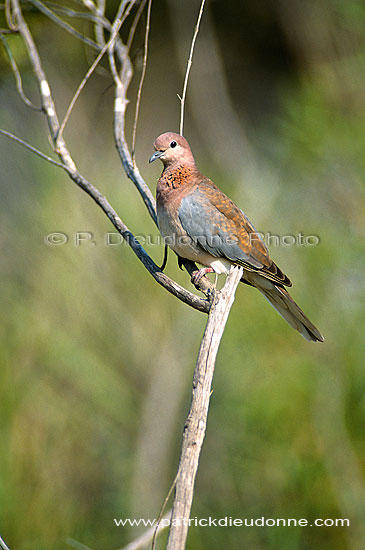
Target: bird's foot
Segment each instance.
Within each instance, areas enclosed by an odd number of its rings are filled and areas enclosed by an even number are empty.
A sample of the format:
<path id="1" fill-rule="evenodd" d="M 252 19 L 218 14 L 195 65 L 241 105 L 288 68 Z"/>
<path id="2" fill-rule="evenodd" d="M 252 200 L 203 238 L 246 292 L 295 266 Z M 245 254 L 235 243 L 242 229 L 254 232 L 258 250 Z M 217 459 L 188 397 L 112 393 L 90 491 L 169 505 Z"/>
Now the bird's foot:
<path id="1" fill-rule="evenodd" d="M 191 276 L 191 282 L 195 285 L 197 285 L 203 276 L 207 274 L 208 273 L 212 273 L 214 272 L 213 268 L 209 267 L 204 267 L 206 268 L 201 268 L 200 270 L 196 271 L 193 272 Z"/>

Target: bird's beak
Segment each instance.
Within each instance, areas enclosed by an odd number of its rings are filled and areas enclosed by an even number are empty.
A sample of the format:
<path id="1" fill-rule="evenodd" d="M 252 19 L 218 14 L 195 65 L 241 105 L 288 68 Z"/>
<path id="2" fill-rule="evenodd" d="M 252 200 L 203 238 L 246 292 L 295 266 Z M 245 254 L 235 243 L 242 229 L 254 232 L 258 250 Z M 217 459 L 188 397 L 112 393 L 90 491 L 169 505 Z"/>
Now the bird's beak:
<path id="1" fill-rule="evenodd" d="M 165 151 L 157 151 L 150 157 L 149 162 L 150 163 L 151 163 L 158 159 L 162 156 Z"/>

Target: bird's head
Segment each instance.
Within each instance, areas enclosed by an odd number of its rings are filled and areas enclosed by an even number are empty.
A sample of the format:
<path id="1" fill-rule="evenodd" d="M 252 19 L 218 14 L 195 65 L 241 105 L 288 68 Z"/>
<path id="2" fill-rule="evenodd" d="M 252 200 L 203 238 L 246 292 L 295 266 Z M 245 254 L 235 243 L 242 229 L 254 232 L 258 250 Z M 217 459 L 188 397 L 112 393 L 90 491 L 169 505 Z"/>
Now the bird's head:
<path id="1" fill-rule="evenodd" d="M 157 137 L 153 144 L 156 151 L 149 159 L 150 163 L 158 159 L 162 161 L 165 167 L 177 164 L 195 164 L 195 162 L 189 145 L 186 139 L 181 135 L 171 132 L 167 132 Z"/>

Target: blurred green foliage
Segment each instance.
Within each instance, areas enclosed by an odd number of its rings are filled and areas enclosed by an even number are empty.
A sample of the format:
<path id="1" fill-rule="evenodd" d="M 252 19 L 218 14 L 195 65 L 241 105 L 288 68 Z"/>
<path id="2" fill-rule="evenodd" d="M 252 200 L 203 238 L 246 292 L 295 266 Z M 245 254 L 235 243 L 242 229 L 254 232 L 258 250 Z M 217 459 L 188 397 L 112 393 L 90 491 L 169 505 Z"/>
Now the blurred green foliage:
<path id="1" fill-rule="evenodd" d="M 278 234 L 319 235 L 319 245 L 270 247 L 272 255 L 294 282 L 293 295 L 327 338 L 323 345 L 308 344 L 280 318 L 252 288 L 239 287 L 218 357 L 207 435 L 198 474 L 192 517 L 350 518 L 351 527 L 234 527 L 190 528 L 189 549 L 359 549 L 364 538 L 364 460 L 365 442 L 364 299 L 365 57 L 365 10 L 357 0 L 309 2 L 234 2 L 212 2 L 203 21 L 190 84 L 185 127 L 201 169 L 238 202 L 260 230 Z M 105 246 L 105 234 L 113 229 L 104 215 L 64 174 L 1 137 L 0 268 L 1 275 L 0 462 L 0 532 L 12 550 L 56 550 L 70 547 L 73 538 L 93 549 L 118 549 L 137 536 L 142 529 L 115 527 L 113 518 L 156 517 L 175 473 L 182 429 L 190 398 L 192 372 L 206 317 L 180 303 L 156 285 L 126 245 Z M 108 78 L 94 76 L 73 114 L 65 135 L 79 167 L 106 195 L 135 234 L 156 236 L 157 232 L 131 183 L 125 178 L 114 149 L 112 133 L 112 92 Z M 178 64 L 179 47 L 188 50 L 197 1 L 182 8 L 183 45 L 173 35 L 176 1 L 156 3 L 153 9 L 149 64 L 142 105 L 137 147 L 137 164 L 153 188 L 158 169 L 147 165 L 154 138 L 162 131 L 177 128 L 179 106 L 174 94 L 180 90 L 185 63 Z M 61 115 L 89 64 L 88 51 L 41 15 L 28 13 Z M 47 152 L 46 124 L 41 115 L 27 110 L 16 94 L 13 76 L 1 51 L 0 124 Z M 208 135 L 196 114 L 203 107 L 196 98 L 212 76 L 225 82 L 227 96 L 207 95 L 207 105 L 219 105 L 209 116 L 217 123 L 214 136 Z M 19 36 L 8 39 L 23 75 L 26 91 L 36 100 L 35 88 Z M 203 58 L 206 37 L 212 31 L 224 70 Z M 172 253 L 166 272 L 190 289 L 187 273 L 179 271 Z M 248 138 L 249 148 L 237 140 L 228 116 L 231 111 Z M 143 31 L 140 27 L 132 54 L 138 78 Z M 70 238 L 65 245 L 46 245 L 45 236 L 60 231 Z M 91 232 L 95 243 L 75 243 L 76 232 Z M 162 246 L 145 245 L 158 264 L 163 256 Z M 128 96 L 134 101 L 136 86 L 134 81 Z"/>

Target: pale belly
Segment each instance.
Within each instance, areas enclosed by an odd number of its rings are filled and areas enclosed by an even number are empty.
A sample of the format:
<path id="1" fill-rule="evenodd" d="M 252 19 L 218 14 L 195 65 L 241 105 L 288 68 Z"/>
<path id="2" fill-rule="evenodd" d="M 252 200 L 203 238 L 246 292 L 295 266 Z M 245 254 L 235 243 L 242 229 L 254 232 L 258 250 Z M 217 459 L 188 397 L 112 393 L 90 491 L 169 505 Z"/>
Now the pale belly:
<path id="1" fill-rule="evenodd" d="M 226 259 L 222 258 L 217 258 L 205 251 L 196 243 L 192 240 L 184 230 L 181 225 L 176 223 L 171 217 L 166 214 L 166 211 L 162 211 L 157 208 L 157 215 L 159 230 L 164 239 L 164 243 L 166 244 L 180 256 L 198 263 L 206 267 L 211 267 L 217 274 L 228 273 L 233 263 Z"/>

